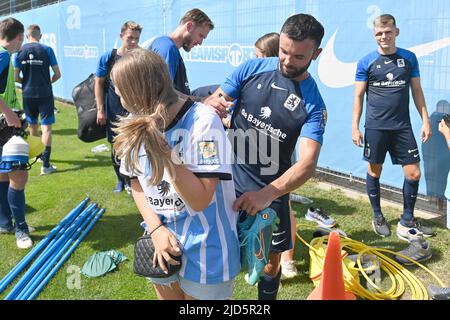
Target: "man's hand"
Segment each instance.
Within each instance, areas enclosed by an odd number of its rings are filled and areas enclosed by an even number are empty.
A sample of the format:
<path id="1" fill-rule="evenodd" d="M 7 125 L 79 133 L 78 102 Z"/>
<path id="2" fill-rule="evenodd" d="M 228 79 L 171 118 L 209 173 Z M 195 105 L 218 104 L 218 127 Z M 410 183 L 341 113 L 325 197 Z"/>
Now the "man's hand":
<path id="1" fill-rule="evenodd" d="M 421 131 L 421 136 L 420 136 L 422 143 L 426 142 L 430 137 L 432 133 L 430 122 L 431 121 L 427 120 L 425 121 L 424 122 Z"/>
<path id="2" fill-rule="evenodd" d="M 218 115 L 222 118 L 226 118 L 229 111 L 233 106 L 233 103 L 231 102 L 226 101 L 223 97 L 218 97 L 213 95 L 206 98 L 203 102 L 203 103 L 212 107 Z"/>
<path id="3" fill-rule="evenodd" d="M 106 123 L 106 118 L 104 110 L 100 109 L 97 109 L 97 124 L 100 125 L 105 125 Z"/>
<path id="4" fill-rule="evenodd" d="M 439 125 L 438 129 L 440 133 L 444 136 L 448 144 L 450 140 L 450 128 L 446 123 L 444 119 L 442 119 L 439 124 Z M 450 149 L 450 144 L 449 147 L 448 145 L 449 149 Z"/>
<path id="5" fill-rule="evenodd" d="M 363 137 L 359 129 L 353 129 L 352 132 L 352 140 L 355 145 L 361 147 L 363 146 Z"/>
<path id="6" fill-rule="evenodd" d="M 269 196 L 265 194 L 264 189 L 256 192 L 247 192 L 242 195 L 234 202 L 233 207 L 234 210 L 237 211 L 241 210 L 246 211 L 246 213 L 253 216 L 258 212 L 268 207 L 272 202 Z"/>
<path id="7" fill-rule="evenodd" d="M 23 125 L 22 124 L 18 116 L 15 112 L 8 108 L 5 108 L 4 112 L 3 112 L 5 116 L 5 119 L 8 125 L 9 126 L 17 128 L 19 128 Z"/>

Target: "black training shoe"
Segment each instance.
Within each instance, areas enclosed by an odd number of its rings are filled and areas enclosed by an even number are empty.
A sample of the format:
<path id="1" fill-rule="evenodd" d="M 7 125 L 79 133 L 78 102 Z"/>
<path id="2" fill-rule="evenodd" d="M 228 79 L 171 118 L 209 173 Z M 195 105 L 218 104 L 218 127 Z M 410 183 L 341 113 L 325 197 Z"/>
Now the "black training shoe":
<path id="1" fill-rule="evenodd" d="M 372 221 L 372 226 L 375 232 L 376 233 L 382 237 L 386 237 L 390 235 L 390 231 L 389 226 L 386 221 L 383 215 L 379 217 L 375 217 Z"/>

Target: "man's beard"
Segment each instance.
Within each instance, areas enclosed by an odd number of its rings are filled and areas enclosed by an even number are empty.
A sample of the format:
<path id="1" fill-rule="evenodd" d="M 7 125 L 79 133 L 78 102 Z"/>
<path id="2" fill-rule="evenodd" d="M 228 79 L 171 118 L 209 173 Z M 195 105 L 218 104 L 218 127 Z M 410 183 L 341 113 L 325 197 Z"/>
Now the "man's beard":
<path id="1" fill-rule="evenodd" d="M 193 47 L 192 45 L 191 47 L 192 42 L 193 42 L 191 37 L 190 36 L 186 38 L 182 45 L 182 49 L 183 48 L 185 52 L 189 52 Z"/>
<path id="2" fill-rule="evenodd" d="M 287 71 L 285 70 L 280 61 L 280 70 L 283 76 L 290 79 L 294 79 L 297 78 L 305 73 L 308 69 L 312 61 L 312 58 L 307 65 L 299 69 L 288 69 L 291 71 Z"/>

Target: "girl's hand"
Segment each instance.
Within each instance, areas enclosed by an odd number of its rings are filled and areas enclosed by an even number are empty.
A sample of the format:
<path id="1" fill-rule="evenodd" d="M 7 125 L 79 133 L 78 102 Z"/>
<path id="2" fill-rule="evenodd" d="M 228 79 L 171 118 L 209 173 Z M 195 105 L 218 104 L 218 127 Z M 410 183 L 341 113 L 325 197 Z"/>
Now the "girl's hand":
<path id="1" fill-rule="evenodd" d="M 161 268 L 166 274 L 168 271 L 166 263 L 173 265 L 179 265 L 179 262 L 173 259 L 170 255 L 176 256 L 180 256 L 182 252 L 178 245 L 177 239 L 173 233 L 168 230 L 165 226 L 161 226 L 151 235 L 155 249 L 155 253 L 153 259 L 153 267 L 156 267 L 157 262 Z"/>

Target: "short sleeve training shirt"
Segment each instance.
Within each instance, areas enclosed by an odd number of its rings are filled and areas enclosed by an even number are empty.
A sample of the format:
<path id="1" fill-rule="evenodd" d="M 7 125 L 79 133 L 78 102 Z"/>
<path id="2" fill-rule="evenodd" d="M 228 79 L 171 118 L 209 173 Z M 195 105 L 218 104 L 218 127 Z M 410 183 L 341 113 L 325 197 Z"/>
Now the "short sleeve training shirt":
<path id="1" fill-rule="evenodd" d="M 310 74 L 306 80 L 300 82 L 284 77 L 279 69 L 279 57 L 249 60 L 234 71 L 220 87 L 228 95 L 237 101 L 232 117 L 232 129 L 229 136 L 232 142 L 236 159 L 233 168 L 235 183 L 238 194 L 250 191 L 257 191 L 279 177 L 292 166 L 291 157 L 299 136 L 311 139 L 322 144 L 327 116 L 326 107 L 314 80 Z"/>
<path id="2" fill-rule="evenodd" d="M 391 55 L 382 55 L 376 50 L 363 58 L 358 62 L 355 80 L 361 82 L 367 82 L 366 101 L 366 118 L 365 127 L 369 129 L 390 130 L 397 130 L 411 127 L 409 108 L 409 91 L 411 78 L 420 77 L 418 62 L 414 53 L 405 49 L 397 48 L 397 52 Z"/>

